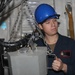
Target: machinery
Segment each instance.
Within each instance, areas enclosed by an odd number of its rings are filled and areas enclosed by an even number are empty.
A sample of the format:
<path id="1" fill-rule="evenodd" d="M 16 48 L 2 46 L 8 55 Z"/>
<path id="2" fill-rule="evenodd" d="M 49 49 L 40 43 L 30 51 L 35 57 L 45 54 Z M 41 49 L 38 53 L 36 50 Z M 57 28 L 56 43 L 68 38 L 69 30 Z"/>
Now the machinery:
<path id="1" fill-rule="evenodd" d="M 38 39 L 40 36 L 43 40 L 43 35 L 37 26 L 35 20 L 34 22 L 34 18 L 31 10 L 30 9 L 29 5 L 27 4 L 29 3 L 28 0 L 22 0 L 15 6 L 13 5 L 14 1 L 15 0 L 11 1 L 6 1 L 6 3 L 5 2 L 5 0 L 3 1 L 1 1 L 1 7 L 2 7 L 0 11 L 1 13 L 0 12 L 1 20 L 0 18 L 1 22 L 1 25 L 2 29 L 6 30 L 8 27 L 6 26 L 6 22 L 4 22 L 4 20 L 7 16 L 8 18 L 10 14 L 11 16 L 11 11 L 14 10 L 15 10 L 15 8 L 20 6 L 20 11 L 18 11 L 17 19 L 16 20 L 13 26 L 12 26 L 11 25 L 11 20 L 10 22 L 10 26 L 9 26 L 10 28 L 8 28 L 12 30 L 10 30 L 9 34 L 8 39 L 4 38 L 1 39 L 0 44 L 3 48 L 2 47 L 3 53 L 1 55 L 1 59 L 2 65 L 5 71 L 5 75 L 6 75 L 6 73 L 9 75 L 47 75 L 47 65 L 46 60 L 47 52 L 47 48 L 45 47 L 46 48 L 42 47 L 37 47 L 35 43 L 33 41 Z M 22 22 L 24 18 L 24 15 L 30 25 L 32 29 L 30 33 L 28 35 L 27 32 L 25 33 L 23 33 L 21 29 L 22 29 Z M 7 5 L 6 4 L 10 4 L 8 5 L 9 7 L 9 9 L 7 9 Z M 48 45 L 46 44 L 48 48 L 49 49 Z M 9 14 L 9 15 L 7 14 L 8 12 Z M 2 5 L 3 3 L 3 7 Z M 13 28 L 11 29 L 11 28 L 12 27 Z M 14 7 L 11 7 L 12 6 Z M 6 71 L 7 69 L 7 72 Z"/>
<path id="2" fill-rule="evenodd" d="M 8 52 L 8 56 L 9 68 L 10 72 L 9 70 L 10 75 L 47 75 L 47 65 L 46 60 L 47 50 L 46 52 L 47 49 L 43 47 L 37 47 L 37 49 L 33 51 L 28 48 L 23 48 L 17 51 L 13 52 Z"/>

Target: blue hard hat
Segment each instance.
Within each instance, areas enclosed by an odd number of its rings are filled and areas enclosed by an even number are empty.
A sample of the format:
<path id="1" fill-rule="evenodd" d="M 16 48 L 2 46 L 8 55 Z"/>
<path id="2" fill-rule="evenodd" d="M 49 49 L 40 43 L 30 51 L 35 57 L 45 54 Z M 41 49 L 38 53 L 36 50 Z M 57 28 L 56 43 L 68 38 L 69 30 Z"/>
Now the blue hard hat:
<path id="1" fill-rule="evenodd" d="M 42 23 L 48 19 L 53 18 L 57 18 L 58 19 L 60 15 L 56 13 L 56 12 L 53 7 L 48 4 L 41 4 L 36 8 L 35 12 L 34 16 L 35 14 L 35 18 L 37 22 L 38 23 Z"/>

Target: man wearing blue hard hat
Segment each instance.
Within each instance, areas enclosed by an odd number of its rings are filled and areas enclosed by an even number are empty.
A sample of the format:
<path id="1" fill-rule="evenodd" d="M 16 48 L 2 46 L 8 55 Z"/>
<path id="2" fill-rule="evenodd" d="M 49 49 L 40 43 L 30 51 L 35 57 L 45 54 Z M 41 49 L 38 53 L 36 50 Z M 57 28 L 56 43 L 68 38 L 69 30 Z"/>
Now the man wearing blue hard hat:
<path id="1" fill-rule="evenodd" d="M 52 51 L 52 53 L 56 55 L 55 58 L 50 57 L 50 55 L 47 55 L 48 61 L 47 60 L 48 64 L 47 64 L 48 66 L 48 75 L 75 75 L 75 70 L 74 72 L 75 68 L 75 63 L 74 65 L 75 61 L 75 41 L 72 39 L 68 37 L 64 36 L 59 33 L 58 32 L 58 27 L 59 25 L 57 19 L 59 19 L 60 15 L 56 13 L 55 9 L 51 6 L 48 4 L 41 4 L 36 8 L 35 12 L 34 16 L 35 14 L 35 19 L 38 24 L 38 27 L 43 31 L 44 35 L 44 39 L 46 42 L 50 47 Z M 43 40 L 43 39 L 40 38 L 36 41 L 37 45 L 38 46 L 46 46 Z"/>

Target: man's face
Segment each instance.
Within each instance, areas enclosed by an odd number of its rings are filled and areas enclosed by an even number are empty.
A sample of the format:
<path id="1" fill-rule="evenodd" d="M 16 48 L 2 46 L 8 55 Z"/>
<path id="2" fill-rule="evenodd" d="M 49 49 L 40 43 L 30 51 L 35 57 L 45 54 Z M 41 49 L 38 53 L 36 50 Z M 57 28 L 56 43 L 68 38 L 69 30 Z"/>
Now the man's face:
<path id="1" fill-rule="evenodd" d="M 58 31 L 58 23 L 56 19 L 50 19 L 46 20 L 42 25 L 39 24 L 40 29 L 42 29 L 45 33 L 45 35 L 49 35 L 50 36 L 55 35 Z"/>

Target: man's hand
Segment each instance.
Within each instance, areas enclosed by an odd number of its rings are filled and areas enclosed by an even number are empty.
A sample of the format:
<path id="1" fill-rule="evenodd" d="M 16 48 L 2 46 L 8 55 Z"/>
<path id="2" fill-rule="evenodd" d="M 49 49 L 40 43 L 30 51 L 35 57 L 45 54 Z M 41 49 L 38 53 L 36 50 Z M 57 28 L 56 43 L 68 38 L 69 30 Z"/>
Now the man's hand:
<path id="1" fill-rule="evenodd" d="M 65 72 L 66 74 L 67 70 L 67 65 L 63 63 L 61 59 L 56 57 L 52 64 L 52 69 L 56 71 L 61 71 L 61 70 Z"/>

